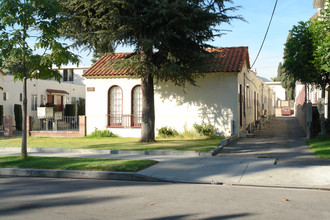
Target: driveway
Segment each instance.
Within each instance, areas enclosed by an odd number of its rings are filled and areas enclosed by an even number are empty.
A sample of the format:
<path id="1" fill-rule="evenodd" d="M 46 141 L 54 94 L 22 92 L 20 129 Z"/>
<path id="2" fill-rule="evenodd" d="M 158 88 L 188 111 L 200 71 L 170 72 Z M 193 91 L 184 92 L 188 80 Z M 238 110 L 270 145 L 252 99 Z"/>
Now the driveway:
<path id="1" fill-rule="evenodd" d="M 306 143 L 306 139 L 304 134 L 295 117 L 278 117 L 270 124 L 256 133 L 255 137 L 251 138 L 240 138 L 236 141 L 225 147 L 222 150 L 218 155 L 219 157 L 246 158 L 276 158 L 276 166 L 259 166 L 254 163 L 250 163 L 238 184 L 253 185 L 283 186 L 294 187 L 330 188 L 330 160 L 323 160 L 316 157 L 312 152 Z"/>
<path id="2" fill-rule="evenodd" d="M 306 142 L 305 134 L 304 133 L 295 117 L 277 117 L 272 123 L 267 125 L 264 129 L 257 131 L 255 137 L 251 138 L 240 138 L 236 141 L 223 148 L 221 152 L 216 156 L 229 157 L 242 157 L 247 158 L 251 157 L 266 158 L 273 157 L 277 159 L 277 165 L 296 166 L 304 165 L 307 166 L 317 166 L 330 165 L 330 160 L 323 160 L 316 157 L 312 152 Z"/>

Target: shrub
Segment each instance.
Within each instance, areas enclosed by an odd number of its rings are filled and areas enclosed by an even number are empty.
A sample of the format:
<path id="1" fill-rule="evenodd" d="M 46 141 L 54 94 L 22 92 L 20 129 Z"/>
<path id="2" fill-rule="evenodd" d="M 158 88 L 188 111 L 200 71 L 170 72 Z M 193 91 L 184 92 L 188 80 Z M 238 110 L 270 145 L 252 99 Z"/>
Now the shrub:
<path id="1" fill-rule="evenodd" d="M 0 125 L 3 125 L 3 105 L 0 105 Z"/>
<path id="2" fill-rule="evenodd" d="M 115 134 L 108 130 L 96 130 L 89 135 L 86 137 L 117 137 L 119 136 Z"/>
<path id="3" fill-rule="evenodd" d="M 22 131 L 22 117 L 23 119 L 22 112 L 22 108 L 20 104 L 15 104 L 14 106 L 14 110 L 15 120 L 16 130 Z"/>
<path id="4" fill-rule="evenodd" d="M 196 131 L 201 135 L 208 136 L 210 137 L 215 136 L 214 127 L 214 126 L 210 124 L 207 124 L 204 122 L 203 121 L 201 125 L 195 123 L 194 125 L 193 125 Z"/>
<path id="5" fill-rule="evenodd" d="M 158 130 L 158 136 L 166 138 L 164 137 L 174 137 L 179 135 L 179 134 L 176 130 L 169 127 L 163 127 L 159 129 Z"/>
<path id="6" fill-rule="evenodd" d="M 66 104 L 64 114 L 66 116 L 75 116 L 76 114 L 75 115 L 76 111 L 76 105 L 74 104 Z"/>
<path id="7" fill-rule="evenodd" d="M 78 111 L 78 115 L 85 115 L 85 99 L 83 98 L 79 98 L 79 100 L 77 104 Z"/>
<path id="8" fill-rule="evenodd" d="M 320 127 L 321 127 L 320 119 L 320 115 L 317 107 L 315 106 L 313 107 L 312 108 L 312 137 L 316 137 L 320 132 L 321 131 Z"/>
<path id="9" fill-rule="evenodd" d="M 330 133 L 330 119 L 326 119 L 326 130 L 329 135 Z"/>

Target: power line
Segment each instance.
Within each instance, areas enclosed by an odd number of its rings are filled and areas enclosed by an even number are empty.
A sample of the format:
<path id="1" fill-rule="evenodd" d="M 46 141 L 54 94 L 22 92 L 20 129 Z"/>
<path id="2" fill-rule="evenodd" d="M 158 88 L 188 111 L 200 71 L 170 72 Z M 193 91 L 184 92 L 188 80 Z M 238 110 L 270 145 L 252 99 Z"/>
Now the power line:
<path id="1" fill-rule="evenodd" d="M 261 45 L 258 53 L 251 67 L 250 66 L 250 70 L 254 65 L 256 62 L 259 56 L 263 46 L 269 30 L 272 20 L 274 15 L 278 0 L 276 0 L 272 14 L 267 28 L 264 38 Z"/>

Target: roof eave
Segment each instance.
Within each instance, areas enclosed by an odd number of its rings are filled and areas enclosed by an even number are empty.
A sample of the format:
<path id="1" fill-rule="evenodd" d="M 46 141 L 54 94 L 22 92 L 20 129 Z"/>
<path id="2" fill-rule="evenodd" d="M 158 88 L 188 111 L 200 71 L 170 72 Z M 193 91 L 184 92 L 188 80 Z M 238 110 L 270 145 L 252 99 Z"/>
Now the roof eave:
<path id="1" fill-rule="evenodd" d="M 5 76 L 7 75 L 0 69 L 0 73 Z"/>

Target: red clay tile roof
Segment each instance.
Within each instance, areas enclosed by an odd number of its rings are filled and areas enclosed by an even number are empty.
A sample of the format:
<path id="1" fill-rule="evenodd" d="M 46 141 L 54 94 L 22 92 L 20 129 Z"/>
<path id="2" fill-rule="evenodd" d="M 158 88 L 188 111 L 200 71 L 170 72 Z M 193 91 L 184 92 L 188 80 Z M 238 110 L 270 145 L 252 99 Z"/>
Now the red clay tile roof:
<path id="1" fill-rule="evenodd" d="M 4 75 L 5 76 L 7 75 L 0 69 L 0 73 Z"/>
<path id="2" fill-rule="evenodd" d="M 122 58 L 131 54 L 132 53 L 116 53 L 114 54 L 106 54 L 93 64 L 92 67 L 87 70 L 83 75 L 83 76 L 88 77 L 97 77 L 116 76 L 129 76 L 133 74 L 133 72 L 128 70 L 128 69 L 113 70 L 112 68 L 107 67 L 107 64 L 108 66 L 110 60 L 118 59 Z"/>
<path id="3" fill-rule="evenodd" d="M 241 72 L 245 61 L 247 60 L 248 68 L 250 68 L 248 49 L 248 47 L 228 47 L 224 48 L 207 49 L 208 52 L 215 52 L 217 53 L 213 62 L 217 64 L 216 66 L 211 68 L 209 72 Z M 128 69 L 120 69 L 115 71 L 111 68 L 106 67 L 110 60 L 121 58 L 130 54 L 131 53 L 117 53 L 113 54 L 106 54 L 102 57 L 89 69 L 84 73 L 83 77 L 108 77 L 125 76 L 129 76 L 133 74 L 133 71 Z"/>
<path id="4" fill-rule="evenodd" d="M 225 48 L 224 48 L 207 49 L 208 52 L 215 52 L 217 53 L 213 62 L 217 64 L 217 66 L 212 68 L 211 68 L 210 72 L 241 72 L 244 65 L 244 63 L 247 59 L 247 64 L 249 69 L 250 68 L 249 55 L 248 51 L 248 47 L 227 47 Z"/>

